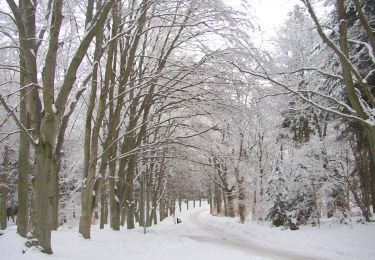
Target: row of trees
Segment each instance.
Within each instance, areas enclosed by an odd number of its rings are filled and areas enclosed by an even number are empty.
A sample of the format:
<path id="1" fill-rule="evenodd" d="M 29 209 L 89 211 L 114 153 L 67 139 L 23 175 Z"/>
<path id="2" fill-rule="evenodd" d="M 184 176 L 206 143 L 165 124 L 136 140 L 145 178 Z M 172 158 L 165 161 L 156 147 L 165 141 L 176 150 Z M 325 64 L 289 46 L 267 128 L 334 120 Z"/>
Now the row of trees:
<path id="1" fill-rule="evenodd" d="M 125 220 L 128 228 L 134 228 L 135 210 L 138 201 L 142 225 L 150 225 L 152 219 L 156 220 L 156 207 L 165 202 L 161 200 L 167 185 L 167 180 L 173 170 L 170 161 L 176 146 L 183 145 L 179 140 L 198 134 L 188 130 L 185 120 L 192 120 L 205 112 L 196 108 L 197 104 L 206 102 L 204 83 L 210 84 L 201 71 L 208 49 L 204 43 L 206 35 L 225 33 L 236 19 L 231 10 L 220 2 L 180 1 L 88 1 L 79 5 L 68 1 L 37 1 L 21 0 L 18 5 L 14 1 L 8 0 L 9 13 L 3 11 L 3 17 L 11 26 L 3 28 L 3 32 L 15 45 L 11 52 L 19 54 L 19 64 L 13 66 L 19 69 L 12 80 L 4 83 L 12 90 L 14 81 L 19 81 L 19 90 L 0 97 L 0 101 L 8 116 L 12 117 L 20 132 L 18 168 L 18 233 L 25 237 L 29 231 L 44 253 L 52 253 L 51 242 L 51 230 L 57 229 L 59 222 L 59 208 L 61 172 L 67 166 L 62 164 L 66 148 L 65 141 L 66 131 L 77 131 L 76 125 L 84 129 L 83 144 L 82 180 L 76 189 L 81 191 L 81 208 L 79 231 L 85 238 L 90 238 L 91 219 L 96 205 L 100 207 L 101 228 L 109 220 L 112 229 L 118 230 Z M 29 206 L 29 170 L 32 170 L 31 201 Z M 20 100 L 18 105 L 13 105 L 15 93 L 19 93 Z M 138 193 L 148 199 L 135 198 Z M 75 109 L 85 103 L 85 109 Z M 86 12 L 83 18 L 81 9 Z M 80 115 L 85 112 L 85 119 Z M 140 192 L 144 188 L 147 192 Z"/>
<path id="2" fill-rule="evenodd" d="M 134 229 L 136 220 L 142 227 L 157 224 L 157 208 L 162 221 L 168 208 L 182 203 L 182 198 L 208 197 L 212 212 L 233 217 L 238 214 L 242 224 L 250 214 L 253 220 L 271 219 L 275 225 L 314 222 L 325 212 L 329 217 L 339 212 L 350 212 L 353 205 L 358 206 L 367 222 L 371 217 L 371 206 L 375 208 L 373 87 L 375 44 L 371 22 L 375 7 L 371 1 L 347 0 L 329 1 L 332 19 L 323 22 L 318 19 L 311 1 L 305 0 L 293 10 L 269 50 L 254 47 L 251 34 L 256 28 L 246 16 L 226 6 L 220 1 L 89 0 L 78 4 L 74 1 L 51 0 L 47 1 L 21 0 L 17 4 L 12 0 L 7 0 L 8 6 L 1 11 L 1 54 L 5 61 L 1 67 L 3 92 L 0 97 L 2 108 L 2 141 L 18 152 L 18 158 L 10 157 L 18 167 L 17 194 L 18 207 L 17 232 L 25 238 L 30 230 L 32 237 L 45 253 L 52 253 L 51 232 L 72 212 L 69 206 L 79 191 L 79 231 L 85 238 L 89 238 L 94 209 L 98 208 L 101 228 L 108 224 L 114 231 L 125 225 Z M 4 221 L 5 198 L 12 183 L 9 164 L 4 158 L 2 170 L 2 204 L 0 215 Z"/>

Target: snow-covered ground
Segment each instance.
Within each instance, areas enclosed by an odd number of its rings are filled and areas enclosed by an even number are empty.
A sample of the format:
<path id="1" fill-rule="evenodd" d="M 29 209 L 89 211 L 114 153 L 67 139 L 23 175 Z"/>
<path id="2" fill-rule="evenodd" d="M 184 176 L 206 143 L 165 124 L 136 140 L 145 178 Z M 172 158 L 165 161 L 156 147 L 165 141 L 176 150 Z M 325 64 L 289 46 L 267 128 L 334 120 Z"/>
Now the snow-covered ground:
<path id="1" fill-rule="evenodd" d="M 39 259 L 106 260 L 118 258 L 125 259 L 149 260 L 188 259 L 237 259 L 334 259 L 375 259 L 375 223 L 367 224 L 355 224 L 347 226 L 335 224 L 324 223 L 321 228 L 305 227 L 297 231 L 283 230 L 249 222 L 243 225 L 239 224 L 237 219 L 209 216 L 208 207 L 192 209 L 178 214 L 182 220 L 182 224 L 174 224 L 172 216 L 158 225 L 150 228 L 143 235 L 143 229 L 139 228 L 130 231 L 124 230 L 117 232 L 108 229 L 100 230 L 97 225 L 92 227 L 92 240 L 85 240 L 80 237 L 76 228 L 63 227 L 52 234 L 52 243 L 54 252 L 52 256 L 43 255 L 38 250 L 25 248 L 23 239 L 15 234 L 15 225 L 6 230 L 4 235 L 0 236 L 0 259 L 7 260 L 26 259 L 30 260 Z M 27 250 L 23 255 L 22 250 Z"/>

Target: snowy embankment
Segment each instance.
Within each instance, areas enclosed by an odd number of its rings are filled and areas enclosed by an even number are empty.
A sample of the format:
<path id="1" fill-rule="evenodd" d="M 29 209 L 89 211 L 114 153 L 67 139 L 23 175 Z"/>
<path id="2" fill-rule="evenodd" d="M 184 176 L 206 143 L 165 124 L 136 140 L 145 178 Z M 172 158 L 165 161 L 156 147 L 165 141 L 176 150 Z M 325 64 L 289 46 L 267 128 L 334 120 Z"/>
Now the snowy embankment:
<path id="1" fill-rule="evenodd" d="M 29 249 L 25 248 L 23 239 L 16 235 L 15 226 L 11 226 L 0 238 L 0 258 L 6 260 L 26 259 L 30 260 L 39 259 L 75 259 L 80 260 L 113 259 L 117 258 L 142 260 L 157 259 L 163 260 L 174 259 L 237 259 L 368 259 L 375 259 L 375 223 L 367 224 L 354 224 L 350 226 L 323 224 L 321 228 L 305 227 L 298 231 L 282 230 L 265 225 L 261 225 L 249 222 L 242 225 L 238 223 L 238 219 L 232 219 L 221 217 L 214 217 L 209 215 L 207 206 L 180 213 L 178 215 L 182 220 L 181 224 L 175 225 L 172 217 L 168 218 L 158 225 L 148 229 L 146 235 L 143 234 L 143 228 L 139 228 L 130 231 L 124 230 L 117 232 L 107 229 L 101 230 L 95 225 L 92 229 L 92 240 L 84 240 L 78 233 L 77 229 L 64 227 L 52 233 L 52 244 L 54 252 L 52 256 L 43 255 L 36 249 Z"/>

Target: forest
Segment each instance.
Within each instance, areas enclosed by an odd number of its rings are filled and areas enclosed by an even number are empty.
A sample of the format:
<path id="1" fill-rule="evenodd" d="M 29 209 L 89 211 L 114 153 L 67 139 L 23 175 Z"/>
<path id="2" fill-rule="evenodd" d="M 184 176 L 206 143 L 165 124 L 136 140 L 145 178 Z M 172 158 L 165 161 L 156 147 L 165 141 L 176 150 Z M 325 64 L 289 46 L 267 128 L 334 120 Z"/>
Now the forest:
<path id="1" fill-rule="evenodd" d="M 116 232 L 122 229 L 150 228 L 184 208 L 207 203 L 211 216 L 239 218 L 239 225 L 250 221 L 295 230 L 311 225 L 319 228 L 322 219 L 332 219 L 344 226 L 354 220 L 365 224 L 372 222 L 375 211 L 375 0 L 298 0 L 285 19 L 271 35 L 263 32 L 253 1 L 203 0 L 7 0 L 0 2 L 0 236 L 16 220 L 16 234 L 26 239 L 26 247 L 34 247 L 46 254 L 52 254 L 54 246 L 51 234 L 63 226 L 75 226 L 81 237 L 91 240 L 93 225 Z"/>

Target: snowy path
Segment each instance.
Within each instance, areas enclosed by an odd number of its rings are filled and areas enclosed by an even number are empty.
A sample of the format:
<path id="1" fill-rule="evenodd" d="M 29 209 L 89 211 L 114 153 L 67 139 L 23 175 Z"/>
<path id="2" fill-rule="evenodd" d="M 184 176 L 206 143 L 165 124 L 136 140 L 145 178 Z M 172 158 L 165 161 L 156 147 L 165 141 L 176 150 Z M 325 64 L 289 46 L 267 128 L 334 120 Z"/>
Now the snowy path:
<path id="1" fill-rule="evenodd" d="M 188 235 L 180 234 L 180 236 L 189 238 L 201 243 L 203 248 L 205 243 L 210 243 L 219 246 L 223 250 L 238 250 L 244 252 L 248 257 L 243 259 L 252 259 L 252 257 L 256 257 L 264 259 L 284 259 L 297 260 L 301 259 L 322 260 L 326 258 L 320 257 L 316 257 L 306 254 L 298 254 L 285 250 L 272 248 L 271 245 L 267 247 L 267 246 L 259 244 L 259 242 L 253 241 L 239 234 L 229 232 L 224 228 L 213 227 L 202 217 L 202 213 L 206 213 L 207 209 L 199 209 L 188 216 L 188 227 L 189 225 Z"/>
<path id="2" fill-rule="evenodd" d="M 320 229 L 305 226 L 300 231 L 281 230 L 277 228 L 272 228 L 267 224 L 261 225 L 249 222 L 243 225 L 238 223 L 238 219 L 210 216 L 208 206 L 201 207 L 177 213 L 182 220 L 181 224 L 174 224 L 172 217 L 167 218 L 161 223 L 148 229 L 145 235 L 142 228 L 131 230 L 124 229 L 119 232 L 108 229 L 100 230 L 95 224 L 92 228 L 92 240 L 85 240 L 78 233 L 77 228 L 62 227 L 57 231 L 52 233 L 52 246 L 55 253 L 51 256 L 42 255 L 37 249 L 26 249 L 23 241 L 15 232 L 16 228 L 14 225 L 7 229 L 4 235 L 0 236 L 0 260 L 64 260 L 68 259 L 75 260 L 129 259 L 146 260 L 226 260 L 230 259 L 247 260 L 301 259 L 354 260 L 375 259 L 375 246 L 373 238 L 375 233 L 375 223 L 364 225 L 342 226 L 331 226 L 327 224 Z M 26 253 L 22 254 L 25 249 Z"/>

